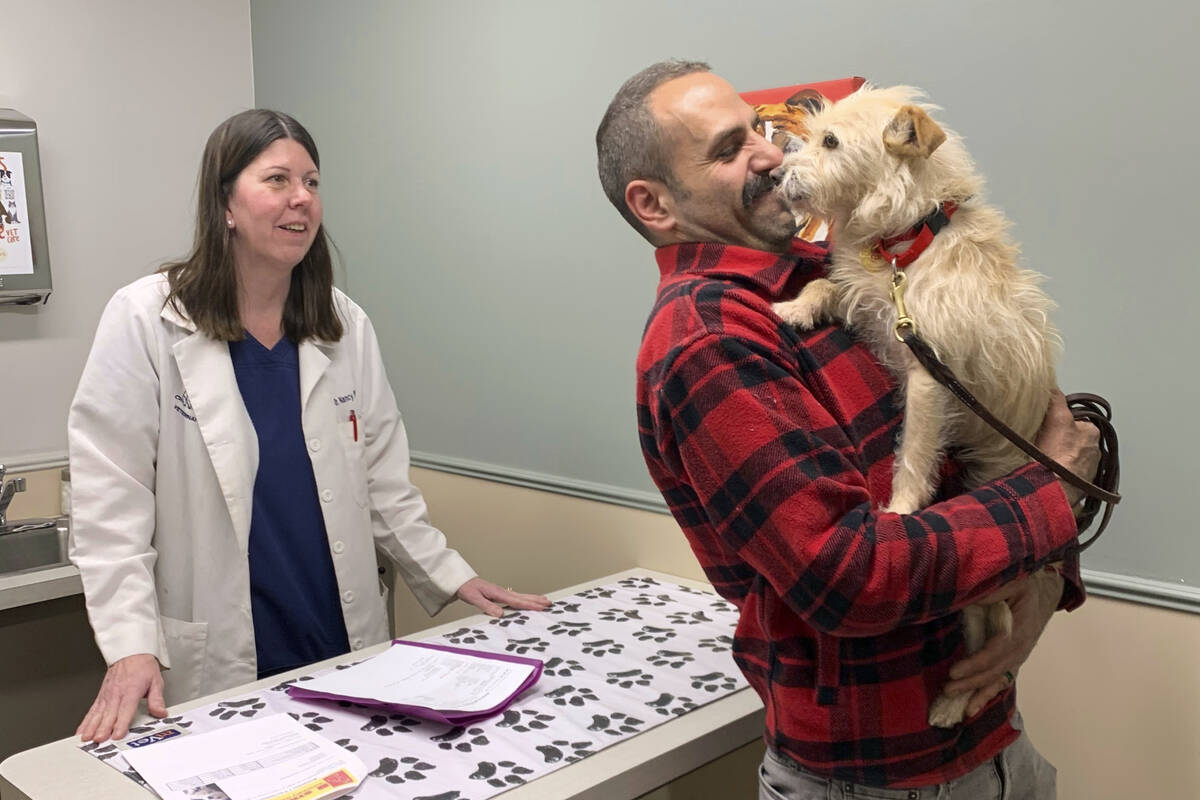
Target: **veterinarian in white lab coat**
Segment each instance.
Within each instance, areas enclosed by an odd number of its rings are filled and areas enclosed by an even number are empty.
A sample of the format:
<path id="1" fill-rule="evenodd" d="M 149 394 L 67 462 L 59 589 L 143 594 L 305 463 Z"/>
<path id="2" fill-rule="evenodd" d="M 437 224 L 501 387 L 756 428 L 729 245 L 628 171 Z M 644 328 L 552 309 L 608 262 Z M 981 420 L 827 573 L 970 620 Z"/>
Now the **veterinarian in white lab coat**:
<path id="1" fill-rule="evenodd" d="M 287 115 L 258 110 L 238 114 L 218 126 L 208 141 L 201 172 L 195 250 L 189 258 L 119 290 L 105 309 L 69 415 L 73 500 L 71 558 L 81 572 L 89 618 L 109 668 L 97 698 L 77 731 L 86 741 L 122 737 L 142 696 L 160 717 L 170 704 L 264 677 L 263 659 L 282 658 L 266 674 L 384 641 L 390 633 L 376 566 L 376 545 L 393 559 L 422 606 L 433 615 L 456 596 L 496 616 L 502 604 L 525 609 L 545 608 L 548 599 L 513 592 L 481 579 L 429 521 L 423 497 L 409 481 L 408 442 L 371 325 L 361 308 L 332 286 L 332 266 L 323 228 L 316 146 L 301 125 Z"/>

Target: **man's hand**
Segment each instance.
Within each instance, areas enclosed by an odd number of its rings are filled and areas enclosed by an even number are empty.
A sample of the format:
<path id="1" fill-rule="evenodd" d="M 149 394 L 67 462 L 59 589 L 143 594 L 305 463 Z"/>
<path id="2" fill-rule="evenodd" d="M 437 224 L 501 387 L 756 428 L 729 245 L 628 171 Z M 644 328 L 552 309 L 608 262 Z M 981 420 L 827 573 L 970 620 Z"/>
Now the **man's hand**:
<path id="1" fill-rule="evenodd" d="M 1100 459 L 1099 442 L 1099 430 L 1091 423 L 1084 421 L 1075 421 L 1063 394 L 1056 387 L 1052 393 L 1048 409 L 1035 441 L 1037 447 L 1078 476 L 1091 482 L 1096 474 Z M 1073 508 L 1084 499 L 1083 492 L 1060 479 L 1068 500 Z"/>
<path id="2" fill-rule="evenodd" d="M 163 697 L 163 681 L 157 659 L 151 654 L 135 654 L 116 661 L 108 669 L 96 698 L 76 732 L 83 741 L 102 742 L 110 738 L 120 739 L 126 736 L 140 699 L 147 697 L 149 713 L 160 718 L 168 714 Z"/>
<path id="3" fill-rule="evenodd" d="M 953 665 L 950 671 L 951 682 L 944 687 L 944 692 L 949 695 L 973 692 L 966 710 L 966 717 L 973 716 L 998 694 L 1010 686 L 1010 674 L 1014 679 L 1020 667 L 1029 656 L 1058 604 L 1062 594 L 1063 579 L 1057 572 L 1043 571 L 1007 585 L 981 602 L 986 603 L 1002 600 L 1010 605 L 1013 618 L 1013 634 L 993 636 L 979 652 Z"/>
<path id="4" fill-rule="evenodd" d="M 463 584 L 457 591 L 458 598 L 478 608 L 490 616 L 501 617 L 503 612 L 502 604 L 512 608 L 524 610 L 544 610 L 550 606 L 551 601 L 546 596 L 517 593 L 510 588 L 504 588 L 476 576 Z"/>

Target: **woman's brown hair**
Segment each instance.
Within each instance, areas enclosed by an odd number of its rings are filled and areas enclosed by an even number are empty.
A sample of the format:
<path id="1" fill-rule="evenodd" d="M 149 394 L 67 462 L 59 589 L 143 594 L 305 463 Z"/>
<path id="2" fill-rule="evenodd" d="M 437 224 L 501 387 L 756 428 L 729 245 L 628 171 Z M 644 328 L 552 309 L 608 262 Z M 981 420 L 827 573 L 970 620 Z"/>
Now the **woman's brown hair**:
<path id="1" fill-rule="evenodd" d="M 210 135 L 204 151 L 199 180 L 193 252 L 185 259 L 165 264 L 160 271 L 167 273 L 170 289 L 166 302 L 193 321 L 198 330 L 219 341 L 240 341 L 245 335 L 238 309 L 237 280 L 231 246 L 231 232 L 226 223 L 226 209 L 235 180 L 245 167 L 276 140 L 287 138 L 301 143 L 319 170 L 320 162 L 316 144 L 305 128 L 287 113 L 255 108 L 235 115 L 221 123 Z M 333 300 L 333 269 L 329 242 L 322 224 L 308 252 L 294 268 L 283 314 L 283 334 L 297 343 L 309 338 L 337 342 L 344 331 Z"/>

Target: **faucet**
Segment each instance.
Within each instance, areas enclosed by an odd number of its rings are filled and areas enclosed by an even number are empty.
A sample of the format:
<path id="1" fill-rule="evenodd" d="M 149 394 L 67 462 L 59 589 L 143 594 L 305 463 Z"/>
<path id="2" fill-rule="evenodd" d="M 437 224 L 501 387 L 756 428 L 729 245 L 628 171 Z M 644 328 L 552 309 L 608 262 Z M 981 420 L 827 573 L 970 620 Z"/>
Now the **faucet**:
<path id="1" fill-rule="evenodd" d="M 0 527 L 4 527 L 7 523 L 6 514 L 9 506 L 15 494 L 26 490 L 26 482 L 24 478 L 15 478 L 6 482 L 5 477 L 7 470 L 6 465 L 0 464 Z"/>
<path id="2" fill-rule="evenodd" d="M 15 494 L 26 491 L 26 478 L 15 478 L 5 481 L 7 470 L 6 465 L 0 464 L 0 534 L 14 533 L 54 526 L 56 521 L 52 519 L 33 519 L 9 522 L 6 517 L 8 508 Z"/>

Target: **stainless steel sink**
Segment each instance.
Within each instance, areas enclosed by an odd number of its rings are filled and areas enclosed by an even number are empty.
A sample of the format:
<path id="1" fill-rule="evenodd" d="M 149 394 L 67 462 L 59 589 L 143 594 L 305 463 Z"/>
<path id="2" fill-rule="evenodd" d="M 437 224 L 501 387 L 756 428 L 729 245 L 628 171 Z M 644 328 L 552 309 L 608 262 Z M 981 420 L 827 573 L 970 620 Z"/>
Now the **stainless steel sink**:
<path id="1" fill-rule="evenodd" d="M 61 566 L 69 563 L 67 554 L 69 527 L 67 518 L 29 519 L 13 521 L 0 528 L 0 575 Z"/>

